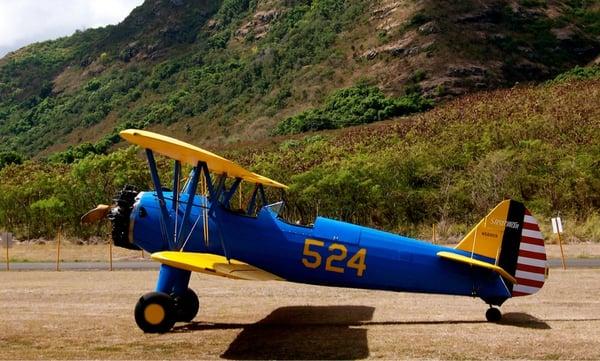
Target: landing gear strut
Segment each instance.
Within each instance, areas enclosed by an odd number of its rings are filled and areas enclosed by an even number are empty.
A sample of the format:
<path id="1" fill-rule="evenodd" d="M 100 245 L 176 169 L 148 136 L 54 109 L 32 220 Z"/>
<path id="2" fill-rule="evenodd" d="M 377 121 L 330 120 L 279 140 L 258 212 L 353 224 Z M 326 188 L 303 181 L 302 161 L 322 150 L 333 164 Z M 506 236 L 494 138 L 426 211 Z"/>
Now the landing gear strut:
<path id="1" fill-rule="evenodd" d="M 486 317 L 487 321 L 496 323 L 500 321 L 502 317 L 502 315 L 501 311 L 497 308 L 491 307 L 490 305 L 490 307 L 486 312 Z"/>

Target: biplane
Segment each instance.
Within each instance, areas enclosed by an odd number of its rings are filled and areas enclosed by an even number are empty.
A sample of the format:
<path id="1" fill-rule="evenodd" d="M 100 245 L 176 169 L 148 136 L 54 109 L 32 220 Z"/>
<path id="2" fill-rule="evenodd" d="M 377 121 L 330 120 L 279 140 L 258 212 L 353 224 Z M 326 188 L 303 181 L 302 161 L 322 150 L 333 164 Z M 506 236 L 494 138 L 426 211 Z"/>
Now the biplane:
<path id="1" fill-rule="evenodd" d="M 284 193 L 286 185 L 257 174 L 213 153 L 172 138 L 142 130 L 125 130 L 120 133 L 122 138 L 145 149 L 154 190 L 139 192 L 128 185 L 118 194 L 113 205 L 101 205 L 82 217 L 83 222 L 93 222 L 107 217 L 111 221 L 113 244 L 130 249 L 142 249 L 150 253 L 152 259 L 161 263 L 155 291 L 142 295 L 135 307 L 135 322 L 144 332 L 161 333 L 169 331 L 176 322 L 189 322 L 197 315 L 199 304 L 197 295 L 189 286 L 191 272 L 200 272 L 240 280 L 276 280 L 329 286 L 479 297 L 489 306 L 486 315 L 487 321 L 498 322 L 502 317 L 499 308 L 508 298 L 534 294 L 542 288 L 547 274 L 547 267 L 544 240 L 537 221 L 522 203 L 512 200 L 503 200 L 465 236 L 456 247 L 446 247 L 320 216 L 309 226 L 285 220 L 281 215 L 284 204 L 280 199 L 269 199 L 268 195 Z M 154 154 L 161 154 L 173 160 L 172 189 L 167 189 L 161 183 Z M 251 191 L 244 207 L 234 197 L 242 183 Z M 189 176 L 183 180 L 182 167 L 192 167 Z"/>

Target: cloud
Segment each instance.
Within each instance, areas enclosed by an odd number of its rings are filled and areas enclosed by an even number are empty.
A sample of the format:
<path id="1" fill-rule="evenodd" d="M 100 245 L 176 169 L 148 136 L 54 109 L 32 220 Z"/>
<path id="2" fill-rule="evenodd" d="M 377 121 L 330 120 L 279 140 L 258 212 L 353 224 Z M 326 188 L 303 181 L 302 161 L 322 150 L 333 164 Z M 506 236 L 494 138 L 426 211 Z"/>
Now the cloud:
<path id="1" fill-rule="evenodd" d="M 5 0 L 0 0 L 0 58 L 8 51 L 15 50 L 30 43 L 53 39 L 71 34 L 78 30 L 103 26 L 110 24 L 116 24 L 123 20 L 135 7 L 142 4 L 144 0 Z"/>

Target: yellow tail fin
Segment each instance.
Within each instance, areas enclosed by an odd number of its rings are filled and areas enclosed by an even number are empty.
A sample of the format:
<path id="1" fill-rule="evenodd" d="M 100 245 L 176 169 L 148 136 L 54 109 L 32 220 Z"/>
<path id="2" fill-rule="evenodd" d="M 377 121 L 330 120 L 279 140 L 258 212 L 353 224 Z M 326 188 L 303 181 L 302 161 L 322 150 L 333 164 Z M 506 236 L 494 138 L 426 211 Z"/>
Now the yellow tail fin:
<path id="1" fill-rule="evenodd" d="M 471 230 L 455 248 L 474 254 L 492 259 L 497 262 L 502 246 L 502 242 L 504 235 L 505 229 L 510 226 L 518 228 L 518 224 L 507 224 L 509 207 L 511 200 L 504 200 L 499 204 Z"/>

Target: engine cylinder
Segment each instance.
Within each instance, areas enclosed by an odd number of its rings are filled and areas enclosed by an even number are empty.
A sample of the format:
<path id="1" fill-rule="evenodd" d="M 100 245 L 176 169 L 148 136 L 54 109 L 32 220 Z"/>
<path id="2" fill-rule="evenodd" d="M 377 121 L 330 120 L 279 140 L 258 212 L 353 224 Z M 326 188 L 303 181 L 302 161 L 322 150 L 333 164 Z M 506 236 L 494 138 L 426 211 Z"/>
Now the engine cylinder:
<path id="1" fill-rule="evenodd" d="M 114 245 L 120 247 L 133 250 L 139 250 L 140 248 L 131 242 L 133 241 L 129 239 L 130 218 L 136 199 L 136 197 L 139 193 L 136 187 L 127 184 L 117 195 L 114 200 L 116 205 L 109 214 L 108 217 L 112 225 L 112 237 Z"/>

